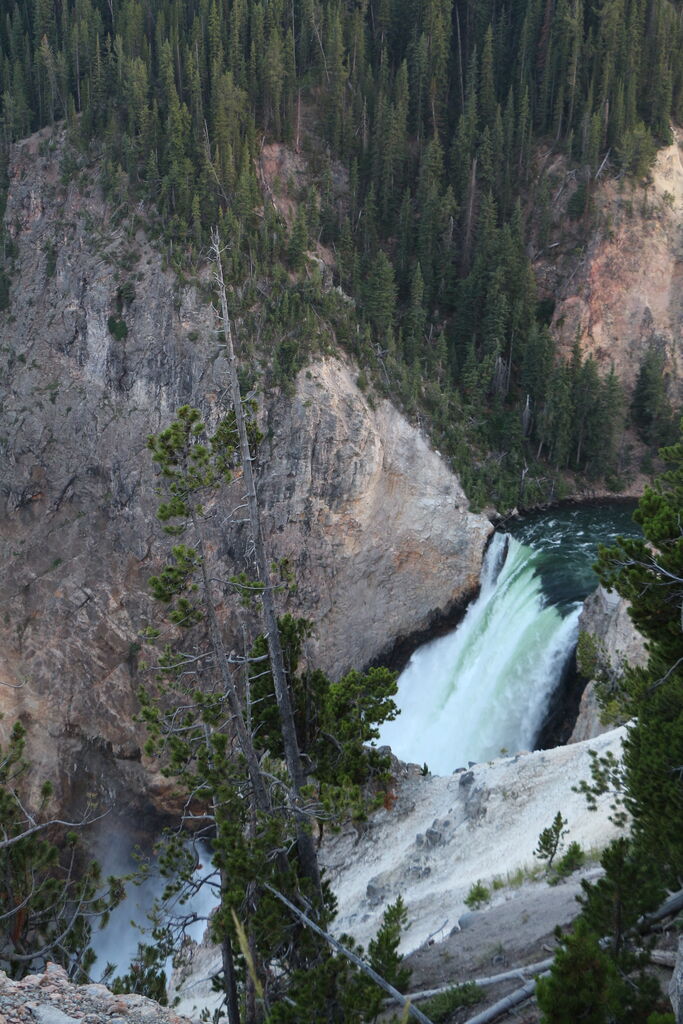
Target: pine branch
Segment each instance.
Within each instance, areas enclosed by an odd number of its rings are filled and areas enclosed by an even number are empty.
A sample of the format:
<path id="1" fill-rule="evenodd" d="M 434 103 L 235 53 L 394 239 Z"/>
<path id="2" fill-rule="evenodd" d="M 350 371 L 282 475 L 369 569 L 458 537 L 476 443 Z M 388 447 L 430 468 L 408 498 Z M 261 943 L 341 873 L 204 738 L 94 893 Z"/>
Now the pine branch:
<path id="1" fill-rule="evenodd" d="M 385 991 L 408 1012 L 410 1016 L 424 1024 L 432 1024 L 429 1018 L 411 1003 L 410 999 L 402 994 L 376 972 L 372 967 L 314 922 L 281 893 L 268 883 L 264 883 L 264 887 L 269 891 L 295 914 L 300 921 L 326 941 L 334 950 L 342 955 L 368 976 L 381 988 Z"/>

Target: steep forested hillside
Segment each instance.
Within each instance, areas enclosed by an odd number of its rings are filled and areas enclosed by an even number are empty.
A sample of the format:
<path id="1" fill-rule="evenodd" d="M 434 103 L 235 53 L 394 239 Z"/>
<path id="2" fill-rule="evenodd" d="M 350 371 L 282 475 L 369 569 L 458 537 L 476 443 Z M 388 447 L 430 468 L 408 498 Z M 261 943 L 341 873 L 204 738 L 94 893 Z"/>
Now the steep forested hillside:
<path id="1" fill-rule="evenodd" d="M 553 303 L 538 303 L 527 252 L 530 221 L 541 242 L 549 224 L 550 186 L 538 172 L 539 142 L 565 153 L 578 169 L 566 216 L 576 219 L 588 214 L 597 172 L 642 176 L 683 110 L 683 30 L 679 0 L 374 0 L 65 0 L 16 0 L 0 16 L 0 81 L 3 146 L 56 119 L 67 119 L 73 146 L 61 169 L 65 179 L 76 177 L 88 150 L 100 154 L 104 189 L 119 201 L 144 199 L 174 266 L 188 273 L 216 223 L 229 246 L 225 267 L 234 288 L 233 304 L 245 317 L 259 299 L 259 336 L 275 380 L 291 378 L 313 343 L 315 312 L 322 312 L 378 385 L 400 398 L 410 412 L 428 414 L 438 446 L 452 456 L 472 498 L 507 505 L 545 495 L 536 461 L 618 481 L 616 441 L 626 409 L 619 382 L 576 351 L 569 365 L 557 365 L 548 326 Z M 286 180 L 275 185 L 296 195 L 290 224 L 284 222 L 264 189 L 260 158 L 265 141 L 279 140 L 306 155 L 310 172 L 307 188 Z M 326 291 L 305 257 L 318 243 L 333 253 L 338 284 L 356 300 L 361 318 L 334 292 Z M 0 306 L 7 304 L 12 247 L 5 242 L 5 269 L 0 274 Z M 648 425 L 653 413 L 641 408 L 647 380 L 639 392 L 637 416 Z M 667 414 L 652 440 L 667 440 Z"/>

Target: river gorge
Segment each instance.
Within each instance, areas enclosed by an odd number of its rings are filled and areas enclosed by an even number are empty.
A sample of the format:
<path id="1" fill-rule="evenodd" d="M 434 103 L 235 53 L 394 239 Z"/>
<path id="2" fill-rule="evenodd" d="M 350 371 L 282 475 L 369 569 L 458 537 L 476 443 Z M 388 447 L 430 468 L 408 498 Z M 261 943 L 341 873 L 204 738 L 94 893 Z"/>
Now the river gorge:
<path id="1" fill-rule="evenodd" d="M 397 698 L 402 713 L 382 728 L 379 743 L 390 745 L 394 754 L 403 761 L 424 764 L 438 777 L 418 798 L 422 814 L 440 820 L 453 802 L 452 785 L 460 797 L 463 793 L 457 773 L 452 784 L 447 777 L 458 769 L 493 760 L 496 785 L 506 790 L 518 770 L 518 752 L 544 745 L 540 733 L 549 708 L 571 674 L 583 600 L 598 584 L 592 567 L 599 544 L 611 544 L 618 535 L 638 534 L 631 501 L 557 507 L 514 517 L 490 539 L 482 570 L 480 590 L 455 629 L 422 645 L 414 652 L 400 677 Z M 96 937 L 100 965 L 111 961 L 124 970 L 134 953 L 140 934 L 127 928 L 132 917 L 142 924 L 161 883 L 152 877 L 141 889 L 132 889 L 126 903 L 116 911 L 106 932 Z M 391 885 L 407 893 L 415 881 L 415 856 L 405 878 L 393 865 L 371 875 L 369 905 L 381 904 Z M 533 798 L 542 808 L 559 786 L 554 756 L 538 752 L 537 758 L 553 757 L 551 763 L 522 760 L 525 769 L 534 772 Z M 198 942 L 216 898 L 207 887 L 185 908 L 198 916 L 190 934 Z M 101 847 L 108 870 L 131 870 L 126 843 L 113 847 L 109 836 Z M 355 932 L 367 930 L 354 906 L 368 894 L 346 893 L 340 904 L 346 927 Z M 354 877 L 368 872 L 359 862 L 368 852 L 363 843 L 348 853 Z M 592 835 L 589 827 L 603 824 L 590 816 L 582 825 L 575 809 L 572 835 Z M 506 799 L 495 820 L 501 828 L 509 828 L 510 801 Z M 496 842 L 487 853 L 488 859 L 502 868 L 507 863 Z M 470 792 L 462 812 L 466 822 L 473 814 Z M 424 929 L 424 921 L 409 937 L 410 945 Z M 407 775 L 408 784 L 420 789 L 419 777 Z M 405 832 L 406 825 L 395 819 L 396 836 Z M 211 853 L 204 847 L 199 854 L 206 866 Z M 486 814 L 481 794 L 476 815 Z M 556 753 L 574 766 L 573 754 Z M 535 821 L 527 830 L 531 839 L 537 834 Z M 372 882 L 377 875 L 389 875 L 390 881 Z M 461 864 L 460 889 L 468 876 Z M 423 852 L 421 869 L 432 868 Z M 349 878 L 339 876 L 343 894 Z M 564 795 L 563 806 L 575 797 Z M 332 840 L 333 851 L 342 840 Z"/>

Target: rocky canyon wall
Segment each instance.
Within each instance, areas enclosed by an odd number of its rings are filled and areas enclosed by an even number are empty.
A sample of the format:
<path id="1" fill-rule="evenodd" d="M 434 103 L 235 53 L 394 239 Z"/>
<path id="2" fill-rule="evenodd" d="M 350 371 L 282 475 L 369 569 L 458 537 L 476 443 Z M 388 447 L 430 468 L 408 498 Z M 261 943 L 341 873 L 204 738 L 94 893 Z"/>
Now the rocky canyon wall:
<path id="1" fill-rule="evenodd" d="M 681 131 L 675 128 L 673 144 L 659 151 L 646 186 L 623 179 L 603 178 L 591 187 L 591 205 L 583 219 L 573 222 L 567 211 L 568 199 L 577 185 L 576 172 L 565 169 L 562 156 L 549 157 L 545 172 L 553 190 L 553 210 L 556 232 L 551 243 L 537 255 L 536 266 L 541 293 L 556 300 L 551 327 L 566 359 L 578 338 L 584 355 L 593 355 L 602 373 L 608 373 L 612 365 L 629 392 L 633 387 L 642 359 L 652 346 L 664 356 L 672 401 L 679 404 L 683 398 L 683 369 L 681 345 L 683 330 L 683 164 L 681 158 Z"/>
<path id="2" fill-rule="evenodd" d="M 626 666 L 641 667 L 647 663 L 647 654 L 644 638 L 636 629 L 628 613 L 629 603 L 615 592 L 606 590 L 600 585 L 586 600 L 579 621 L 580 633 L 587 634 L 595 644 L 596 654 L 596 666 L 605 677 L 618 679 Z M 593 738 L 610 730 L 613 726 L 602 721 L 601 712 L 596 693 L 596 679 L 591 679 L 585 687 L 581 700 L 578 717 L 569 742 L 574 743 Z"/>
<path id="3" fill-rule="evenodd" d="M 165 546 L 154 513 L 157 498 L 145 436 L 167 425 L 179 404 L 197 404 L 210 418 L 219 413 L 226 380 L 204 280 L 180 287 L 134 214 L 123 216 L 104 201 L 91 168 L 62 179 L 63 138 L 45 131 L 13 147 L 6 220 L 13 243 L 10 307 L 0 314 L 0 439 L 1 537 L 4 554 L 0 592 L 0 706 L 5 730 L 17 716 L 27 725 L 35 781 L 51 777 L 62 805 L 74 805 L 93 792 L 102 803 L 141 811 L 169 807 L 169 786 L 141 757 L 141 728 L 135 724 L 139 629 L 154 616 L 145 581 L 158 565 Z M 271 394 L 262 410 L 267 435 L 259 456 L 259 485 L 271 555 L 290 558 L 299 586 L 287 607 L 317 623 L 308 656 L 332 674 L 370 663 L 398 636 L 420 629 L 475 588 L 490 523 L 469 512 L 461 485 L 421 435 L 387 402 L 372 403 L 356 386 L 354 368 L 341 359 L 325 358 L 300 373 L 293 398 Z M 220 528 L 213 541 L 228 570 L 239 569 L 245 538 Z"/>

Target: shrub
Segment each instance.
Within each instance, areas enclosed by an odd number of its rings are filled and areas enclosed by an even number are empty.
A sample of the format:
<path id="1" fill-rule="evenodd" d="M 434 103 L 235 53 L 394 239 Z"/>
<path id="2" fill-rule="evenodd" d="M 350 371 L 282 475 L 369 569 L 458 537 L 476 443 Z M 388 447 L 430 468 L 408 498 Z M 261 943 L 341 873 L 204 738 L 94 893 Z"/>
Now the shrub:
<path id="1" fill-rule="evenodd" d="M 422 1006 L 422 1010 L 428 1018 L 436 1024 L 446 1021 L 457 1008 L 472 1006 L 482 999 L 481 989 L 475 984 L 470 982 L 460 985 L 456 985 L 426 1001 Z"/>
<path id="2" fill-rule="evenodd" d="M 113 315 L 109 317 L 107 324 L 110 334 L 118 341 L 123 341 L 127 336 L 128 332 L 127 323 L 121 318 Z"/>
<path id="3" fill-rule="evenodd" d="M 57 259 L 57 249 L 54 243 L 48 243 L 45 248 L 46 259 L 45 274 L 48 279 L 55 275 Z"/>
<path id="4" fill-rule="evenodd" d="M 567 203 L 567 216 L 573 220 L 578 220 L 585 214 L 589 204 L 589 194 L 586 182 L 581 181 Z"/>
<path id="5" fill-rule="evenodd" d="M 4 270 L 0 268 L 0 311 L 6 311 L 10 306 L 10 279 Z"/>
<path id="6" fill-rule="evenodd" d="M 135 299 L 136 295 L 135 284 L 130 280 L 128 280 L 120 285 L 117 291 L 117 307 L 120 313 L 123 308 L 129 305 Z"/>
<path id="7" fill-rule="evenodd" d="M 569 845 L 566 851 L 560 859 L 556 863 L 554 871 L 554 878 L 550 881 L 554 884 L 567 877 L 580 868 L 585 862 L 585 855 L 579 843 L 573 841 Z"/>
<path id="8" fill-rule="evenodd" d="M 576 651 L 576 660 L 577 668 L 582 677 L 589 680 L 594 678 L 599 670 L 601 657 L 604 657 L 604 648 L 593 634 L 580 630 Z"/>
<path id="9" fill-rule="evenodd" d="M 467 896 L 464 901 L 467 907 L 473 910 L 478 909 L 491 900 L 491 890 L 479 880 L 470 888 Z"/>

